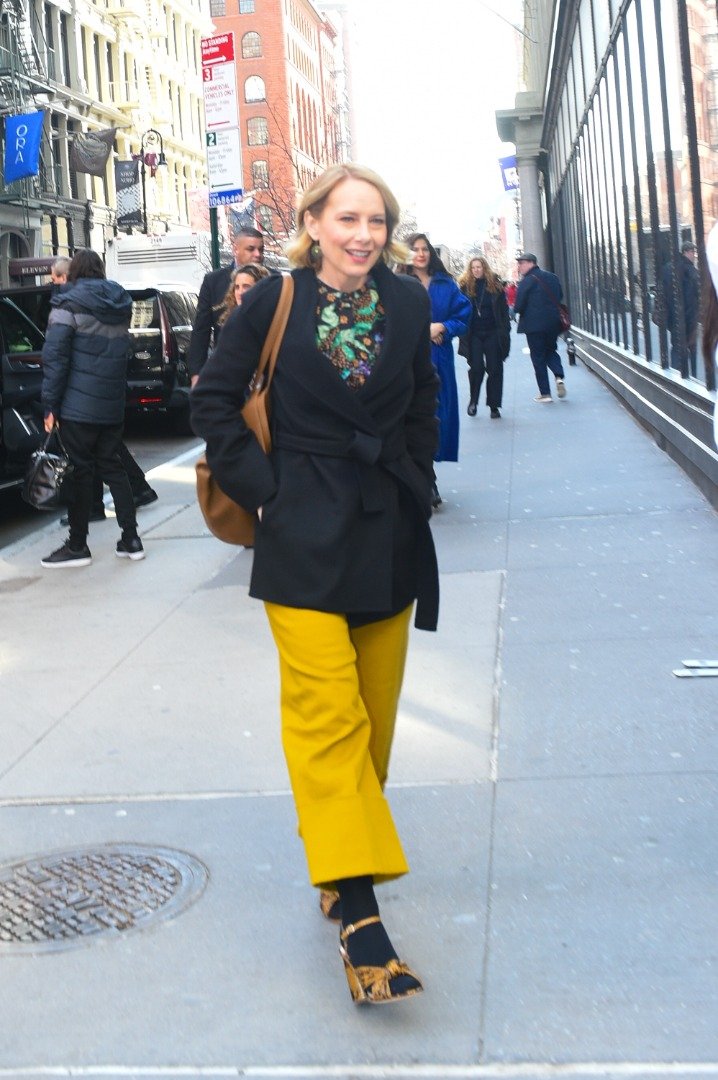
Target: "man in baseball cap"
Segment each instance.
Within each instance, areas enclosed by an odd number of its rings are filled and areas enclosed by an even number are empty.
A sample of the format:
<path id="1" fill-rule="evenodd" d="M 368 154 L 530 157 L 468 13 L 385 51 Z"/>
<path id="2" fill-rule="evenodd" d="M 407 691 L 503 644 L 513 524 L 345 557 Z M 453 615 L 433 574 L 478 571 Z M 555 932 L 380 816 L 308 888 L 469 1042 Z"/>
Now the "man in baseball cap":
<path id="1" fill-rule="evenodd" d="M 540 403 L 552 403 L 552 399 L 549 377 L 549 370 L 555 375 L 558 398 L 564 398 L 566 394 L 564 371 L 557 348 L 557 341 L 561 328 L 559 305 L 563 295 L 561 284 L 556 274 L 539 269 L 537 256 L 529 251 L 522 251 L 517 257 L 518 270 L 522 278 L 517 291 L 514 310 L 519 316 L 517 333 L 525 333 L 539 392 L 534 400 Z"/>

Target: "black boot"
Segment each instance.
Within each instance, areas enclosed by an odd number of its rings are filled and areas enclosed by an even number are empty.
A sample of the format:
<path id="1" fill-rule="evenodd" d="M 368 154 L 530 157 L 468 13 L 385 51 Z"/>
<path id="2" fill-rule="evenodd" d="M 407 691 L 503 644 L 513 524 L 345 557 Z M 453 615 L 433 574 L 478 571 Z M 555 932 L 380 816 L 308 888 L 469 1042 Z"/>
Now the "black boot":
<path id="1" fill-rule="evenodd" d="M 470 367 L 468 373 L 470 392 L 470 398 L 467 410 L 468 416 L 475 416 L 477 412 L 477 406 L 480 387 L 480 382 L 477 378 L 476 374 Z"/>

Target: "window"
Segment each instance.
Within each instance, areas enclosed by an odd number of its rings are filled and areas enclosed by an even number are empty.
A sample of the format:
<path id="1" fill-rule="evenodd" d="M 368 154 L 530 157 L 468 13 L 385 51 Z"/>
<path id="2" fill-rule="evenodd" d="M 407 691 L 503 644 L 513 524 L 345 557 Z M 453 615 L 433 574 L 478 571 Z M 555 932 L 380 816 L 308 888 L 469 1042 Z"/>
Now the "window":
<path id="1" fill-rule="evenodd" d="M 272 210 L 266 206 L 259 206 L 258 209 L 259 220 L 260 226 L 263 232 L 272 234 L 273 229 L 273 219 Z"/>
<path id="2" fill-rule="evenodd" d="M 252 163 L 251 169 L 252 175 L 252 186 L 255 188 L 267 188 L 269 183 L 268 164 L 267 160 L 257 160 Z"/>
<path id="3" fill-rule="evenodd" d="M 261 39 L 259 34 L 255 32 L 249 32 L 243 36 L 241 45 L 243 58 L 253 58 L 262 56 Z"/>
<path id="4" fill-rule="evenodd" d="M 254 117 L 247 120 L 248 145 L 252 146 L 259 145 L 265 145 L 269 144 L 267 119 L 261 117 Z"/>
<path id="5" fill-rule="evenodd" d="M 239 14 L 250 14 L 255 12 L 255 4 L 254 0 L 239 0 Z"/>
<path id="6" fill-rule="evenodd" d="M 245 93 L 245 102 L 251 102 L 264 101 L 266 98 L 265 84 L 263 79 L 257 75 L 253 75 L 246 79 L 244 87 Z"/>
<path id="7" fill-rule="evenodd" d="M 4 347 L 7 352 L 13 354 L 18 354 L 41 351 L 43 345 L 42 336 L 35 326 L 12 304 L 3 298 L 0 302 L 0 313 L 2 332 L 4 339 Z"/>
<path id="8" fill-rule="evenodd" d="M 226 4 L 225 0 L 210 0 L 210 18 L 224 17 L 226 14 Z"/>

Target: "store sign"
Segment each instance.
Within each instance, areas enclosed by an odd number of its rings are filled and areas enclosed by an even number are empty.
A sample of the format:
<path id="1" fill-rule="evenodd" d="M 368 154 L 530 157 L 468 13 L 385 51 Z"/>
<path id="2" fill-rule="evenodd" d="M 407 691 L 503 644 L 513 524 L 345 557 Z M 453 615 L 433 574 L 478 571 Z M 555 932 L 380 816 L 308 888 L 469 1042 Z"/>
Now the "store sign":
<path id="1" fill-rule="evenodd" d="M 230 32 L 202 39 L 202 70 L 209 186 L 209 206 L 214 207 L 241 201 L 243 196 L 242 177 L 241 142 L 239 126 L 239 113 L 237 97 L 234 34 Z"/>

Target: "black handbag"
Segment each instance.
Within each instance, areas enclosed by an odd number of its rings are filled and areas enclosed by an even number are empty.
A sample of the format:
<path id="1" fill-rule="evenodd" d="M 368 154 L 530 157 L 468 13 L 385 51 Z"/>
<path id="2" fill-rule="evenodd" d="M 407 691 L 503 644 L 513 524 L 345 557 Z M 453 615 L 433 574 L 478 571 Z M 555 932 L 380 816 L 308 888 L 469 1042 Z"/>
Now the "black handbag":
<path id="1" fill-rule="evenodd" d="M 47 435 L 41 447 L 33 453 L 25 475 L 21 494 L 24 501 L 35 508 L 42 510 L 53 510 L 65 504 L 66 500 L 64 492 L 67 480 L 72 476 L 74 468 L 62 442 L 57 428 L 53 428 Z M 48 446 L 53 435 L 56 437 L 60 453 L 49 453 Z"/>

